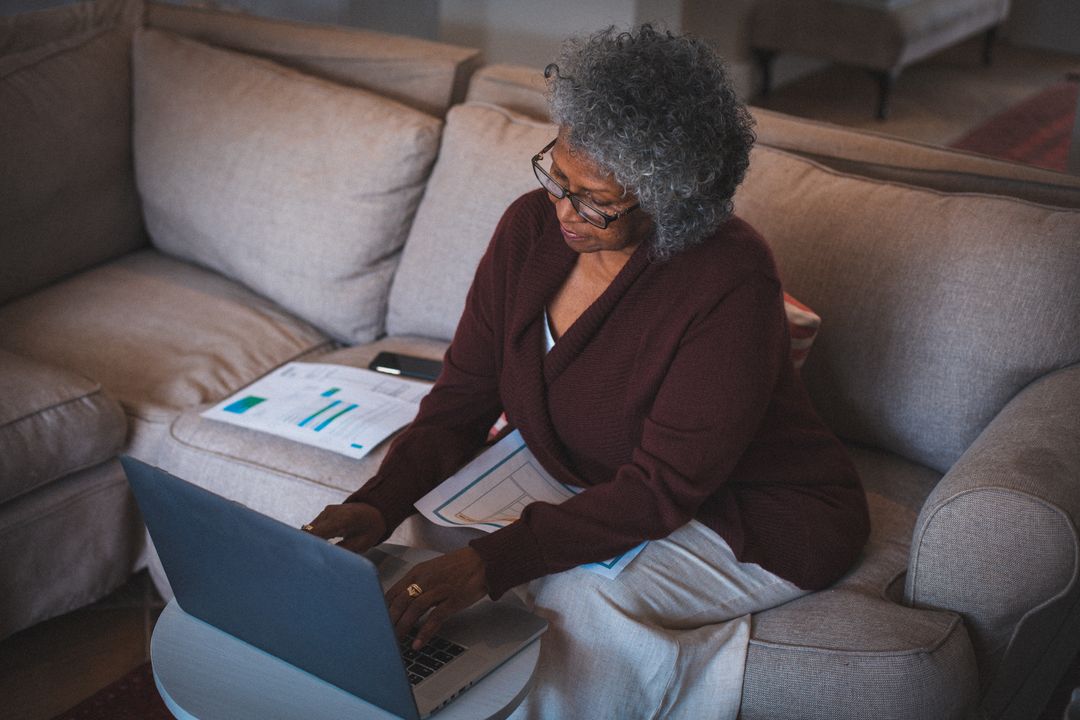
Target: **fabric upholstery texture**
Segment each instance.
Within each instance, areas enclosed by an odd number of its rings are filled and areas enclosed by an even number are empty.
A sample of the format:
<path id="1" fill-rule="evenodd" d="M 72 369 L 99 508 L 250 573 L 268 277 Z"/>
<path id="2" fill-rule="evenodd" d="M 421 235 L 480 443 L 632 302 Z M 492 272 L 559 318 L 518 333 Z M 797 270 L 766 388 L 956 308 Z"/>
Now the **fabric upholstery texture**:
<path id="1" fill-rule="evenodd" d="M 1080 365 L 1052 373 L 1029 386 L 1008 404 L 939 483 L 926 502 L 916 527 L 905 596 L 916 606 L 953 606 L 964 613 L 982 671 L 995 679 L 995 690 L 984 701 L 984 709 L 996 716 L 1013 700 L 1013 695 L 1037 665 L 1045 648 L 1041 639 L 1059 634 L 1080 600 L 1080 494 L 1076 486 L 1080 465 L 1075 449 L 1080 446 L 1080 419 L 1074 405 L 1080 394 Z"/>
<path id="2" fill-rule="evenodd" d="M 0 214 L 0 302 L 26 293 L 66 275 L 127 252 L 145 243 L 131 165 L 130 27 L 106 25 L 0 58 Z"/>
<path id="3" fill-rule="evenodd" d="M 134 570 L 143 542 L 142 523 L 119 461 L 111 461 L 67 476 L 0 505 L 0 596 L 3 600 L 0 615 L 0 638 L 40 621 L 94 602 L 126 582 Z"/>
<path id="4" fill-rule="evenodd" d="M 199 415 L 206 405 L 187 410 L 173 422 L 159 459 L 161 467 L 183 478 L 203 478 L 201 485 L 285 522 L 297 525 L 307 522 L 327 504 L 340 502 L 373 475 L 389 446 L 389 440 L 382 443 L 369 455 L 360 460 L 274 436 L 203 418 Z M 388 337 L 370 344 L 342 349 L 305 359 L 364 368 L 381 351 L 397 352 L 440 360 L 448 343 L 417 337 Z"/>
<path id="5" fill-rule="evenodd" d="M 472 77 L 468 92 L 467 101 L 493 104 L 536 119 L 549 120 L 549 110 L 546 81 L 541 68 L 531 68 L 517 65 L 491 64 L 479 69 Z"/>
<path id="6" fill-rule="evenodd" d="M 893 718 L 959 718 L 974 701 L 977 672 L 964 624 L 955 613 L 905 607 L 902 603 L 902 579 L 907 563 L 910 537 L 921 504 L 941 474 L 886 452 L 851 445 L 850 452 L 867 490 L 873 532 L 858 564 L 832 588 L 755 615 L 748 658 L 741 718 Z"/>
<path id="7" fill-rule="evenodd" d="M 176 32 L 214 45 L 231 48 L 271 59 L 284 65 L 339 83 L 368 89 L 437 117 L 443 117 L 450 105 L 463 100 L 469 75 L 480 59 L 478 50 L 398 35 L 391 35 L 355 28 L 344 28 L 263 18 L 248 14 L 226 13 L 195 7 L 182 7 L 172 3 L 149 2 L 146 10 L 147 26 Z"/>
<path id="8" fill-rule="evenodd" d="M 797 154 L 839 171 L 948 192 L 976 192 L 1010 196 L 1039 203 L 1080 209 L 1080 178 L 1032 166 L 1013 163 L 985 156 L 918 143 L 867 131 L 854 132 L 844 127 L 789 116 L 754 106 L 751 110 L 756 122 L 755 129 L 758 143 Z"/>
<path id="9" fill-rule="evenodd" d="M 100 384 L 66 371 L 0 350 L 0 499 L 2 503 L 70 473 L 99 464 L 115 456 L 123 446 L 127 432 L 127 423 L 123 411 L 117 402 L 106 394 Z"/>
<path id="10" fill-rule="evenodd" d="M 150 237 L 158 248 L 237 279 L 343 342 L 367 342 L 382 333 L 387 290 L 401 247 L 439 145 L 439 120 L 363 90 L 336 85 L 271 63 L 158 31 L 146 30 L 136 33 L 133 50 L 136 176 Z"/>
<path id="11" fill-rule="evenodd" d="M 131 416 L 164 422 L 184 408 L 218 400 L 284 362 L 330 344 L 324 335 L 231 280 L 149 249 L 129 255 L 0 307 L 0 347 L 19 355 L 60 366 L 101 383 Z"/>
<path id="12" fill-rule="evenodd" d="M 769 239 L 787 289 L 826 319 L 802 373 L 816 405 L 832 428 L 845 438 L 881 447 L 944 472 L 1018 390 L 1048 371 L 1080 361 L 1080 336 L 1073 329 L 1080 307 L 1080 212 L 1047 207 L 1000 197 L 941 193 L 845 175 L 777 150 L 758 146 L 754 151 L 748 176 L 736 196 L 736 211 Z M 1009 287 L 1009 301 L 1001 302 L 1002 287 Z"/>
<path id="13" fill-rule="evenodd" d="M 505 209 L 517 198 L 538 185 L 528 160 L 554 137 L 557 129 L 551 124 L 537 122 L 495 106 L 471 103 L 452 108 L 448 115 L 440 154 L 412 227 L 391 289 L 386 329 L 392 335 L 418 335 L 449 340 L 453 336 L 476 267 Z"/>

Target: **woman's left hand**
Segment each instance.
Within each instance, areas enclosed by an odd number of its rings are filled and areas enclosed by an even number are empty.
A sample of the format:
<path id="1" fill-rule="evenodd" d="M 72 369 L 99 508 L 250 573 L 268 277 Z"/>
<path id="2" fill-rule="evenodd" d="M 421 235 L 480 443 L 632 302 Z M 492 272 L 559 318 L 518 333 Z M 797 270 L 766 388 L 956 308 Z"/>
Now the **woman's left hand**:
<path id="1" fill-rule="evenodd" d="M 465 547 L 434 559 L 417 564 L 403 579 L 390 588 L 386 595 L 391 621 L 400 640 L 416 625 L 425 612 L 430 611 L 417 632 L 413 647 L 417 650 L 430 640 L 444 621 L 452 615 L 470 606 L 488 594 L 483 559 L 470 547 Z"/>

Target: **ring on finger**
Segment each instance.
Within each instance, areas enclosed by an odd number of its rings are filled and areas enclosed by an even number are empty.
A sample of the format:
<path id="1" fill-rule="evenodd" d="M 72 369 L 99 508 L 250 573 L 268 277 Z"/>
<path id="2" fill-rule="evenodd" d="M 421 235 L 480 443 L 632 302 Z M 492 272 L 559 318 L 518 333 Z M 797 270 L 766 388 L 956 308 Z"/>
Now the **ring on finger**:
<path id="1" fill-rule="evenodd" d="M 406 592 L 410 598 L 414 599 L 418 597 L 423 593 L 423 589 L 416 583 L 412 583 L 406 587 Z"/>

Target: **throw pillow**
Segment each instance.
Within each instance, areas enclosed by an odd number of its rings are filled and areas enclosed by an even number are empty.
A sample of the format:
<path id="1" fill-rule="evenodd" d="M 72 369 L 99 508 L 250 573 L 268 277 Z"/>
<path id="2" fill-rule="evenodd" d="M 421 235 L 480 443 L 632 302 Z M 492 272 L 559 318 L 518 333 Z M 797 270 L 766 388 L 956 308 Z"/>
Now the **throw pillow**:
<path id="1" fill-rule="evenodd" d="M 215 270 L 244 283 L 342 342 L 369 342 L 381 333 L 389 284 L 438 147 L 441 121 L 368 91 L 334 84 L 261 59 L 154 30 L 140 30 L 133 41 L 135 175 L 151 240 L 163 251 Z"/>
<path id="2" fill-rule="evenodd" d="M 390 334 L 410 334 L 445 339 L 452 338 L 475 270 L 505 209 L 519 196 L 538 187 L 528 160 L 557 134 L 556 126 L 527 118 L 494 105 L 471 102 L 451 108 L 447 116 L 442 149 L 409 236 L 390 295 L 387 328 Z"/>

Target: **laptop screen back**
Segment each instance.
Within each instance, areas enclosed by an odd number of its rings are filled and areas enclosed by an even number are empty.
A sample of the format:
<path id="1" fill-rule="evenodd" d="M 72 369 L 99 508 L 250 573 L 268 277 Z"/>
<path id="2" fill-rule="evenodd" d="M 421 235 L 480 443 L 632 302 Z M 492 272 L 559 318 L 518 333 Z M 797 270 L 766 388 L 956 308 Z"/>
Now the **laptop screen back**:
<path id="1" fill-rule="evenodd" d="M 419 716 L 404 672 L 375 567 L 366 559 L 131 458 L 123 456 L 122 463 L 178 603 L 182 610 L 405 719 Z"/>

